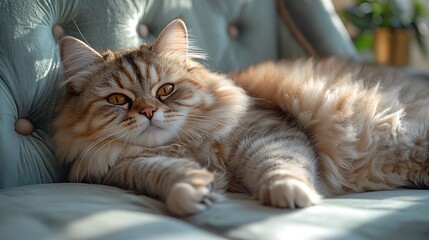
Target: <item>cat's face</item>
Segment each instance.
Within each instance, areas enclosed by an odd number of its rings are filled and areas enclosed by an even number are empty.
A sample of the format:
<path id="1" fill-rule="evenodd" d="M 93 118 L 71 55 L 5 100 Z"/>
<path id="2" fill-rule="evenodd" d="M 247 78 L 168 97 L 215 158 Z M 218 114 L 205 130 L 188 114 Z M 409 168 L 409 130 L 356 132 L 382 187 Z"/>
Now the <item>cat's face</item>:
<path id="1" fill-rule="evenodd" d="M 119 138 L 131 144 L 146 146 L 153 146 L 164 144 L 177 137 L 186 137 L 188 133 L 195 137 L 190 120 L 199 121 L 204 119 L 202 111 L 210 107 L 210 103 L 213 101 L 205 86 L 198 79 L 204 78 L 204 71 L 196 69 L 201 67 L 194 64 L 195 69 L 190 69 L 189 63 L 178 61 L 168 61 L 161 59 L 150 51 L 146 46 L 141 49 L 116 53 L 107 53 L 103 62 L 92 73 L 87 76 L 88 80 L 84 87 L 76 93 L 76 89 L 68 88 L 72 96 L 70 100 L 73 110 L 79 117 L 74 120 L 74 127 L 78 132 L 81 128 L 87 134 L 113 135 L 111 137 Z M 201 128 L 202 132 L 207 131 Z"/>
<path id="2" fill-rule="evenodd" d="M 212 137 L 221 137 L 230 130 L 247 106 L 247 96 L 226 77 L 211 72 L 192 60 L 193 56 L 189 53 L 186 27 L 181 20 L 175 20 L 167 26 L 152 45 L 118 52 L 107 52 L 101 55 L 77 39 L 66 37 L 60 42 L 62 62 L 68 76 L 67 83 L 67 95 L 58 107 L 58 116 L 55 121 L 56 132 L 56 140 L 63 144 L 81 138 L 89 141 L 96 141 L 103 138 L 135 145 L 150 147 L 188 139 L 194 139 Z"/>

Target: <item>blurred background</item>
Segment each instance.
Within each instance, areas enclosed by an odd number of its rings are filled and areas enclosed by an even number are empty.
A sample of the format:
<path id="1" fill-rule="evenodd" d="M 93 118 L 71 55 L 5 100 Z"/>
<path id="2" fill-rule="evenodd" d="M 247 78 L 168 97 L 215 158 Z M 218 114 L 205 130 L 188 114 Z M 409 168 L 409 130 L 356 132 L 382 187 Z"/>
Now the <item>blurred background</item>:
<path id="1" fill-rule="evenodd" d="M 409 66 L 418 69 L 425 70 L 429 70 L 429 0 L 332 0 L 336 11 L 340 16 L 354 42 L 355 45 L 359 52 L 365 60 L 398 66 Z"/>

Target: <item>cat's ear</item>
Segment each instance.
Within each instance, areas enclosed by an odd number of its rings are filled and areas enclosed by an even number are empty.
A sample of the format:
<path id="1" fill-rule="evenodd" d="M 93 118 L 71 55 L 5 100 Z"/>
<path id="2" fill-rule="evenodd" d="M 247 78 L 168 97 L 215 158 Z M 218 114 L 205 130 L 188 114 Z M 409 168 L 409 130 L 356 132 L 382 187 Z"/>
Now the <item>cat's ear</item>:
<path id="1" fill-rule="evenodd" d="M 187 27 L 183 21 L 179 19 L 175 19 L 168 24 L 161 32 L 156 40 L 152 44 L 150 47 L 152 50 L 158 53 L 163 52 L 173 52 L 187 54 L 189 50 L 189 44 Z"/>
<path id="2" fill-rule="evenodd" d="M 61 61 L 66 74 L 68 77 L 72 77 L 77 73 L 88 67 L 88 65 L 94 62 L 102 59 L 102 56 L 96 51 L 83 42 L 73 37 L 67 36 L 61 39 L 59 43 Z"/>

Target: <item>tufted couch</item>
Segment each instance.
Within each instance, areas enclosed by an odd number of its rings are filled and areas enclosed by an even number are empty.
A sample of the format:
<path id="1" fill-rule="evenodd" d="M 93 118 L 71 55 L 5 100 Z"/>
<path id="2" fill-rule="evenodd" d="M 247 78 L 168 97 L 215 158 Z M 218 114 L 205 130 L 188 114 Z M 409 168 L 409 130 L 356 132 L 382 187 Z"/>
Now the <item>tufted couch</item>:
<path id="1" fill-rule="evenodd" d="M 140 196 L 114 187 L 66 182 L 67 166 L 61 166 L 55 160 L 51 125 L 55 103 L 64 91 L 57 85 L 65 78 L 60 64 L 57 43 L 62 36 L 69 35 L 82 39 L 99 51 L 135 47 L 142 43 L 150 42 L 171 19 L 181 17 L 187 24 L 195 45 L 209 55 L 206 65 L 213 70 L 223 72 L 238 71 L 249 65 L 268 59 L 291 58 L 313 55 L 339 55 L 351 58 L 358 57 L 329 1 L 325 0 L 111 0 L 1 0 L 0 6 L 0 239 L 260 239 L 429 239 L 429 190 L 403 190 L 354 194 L 324 200 L 321 205 L 299 210 L 276 209 L 262 206 L 245 194 L 228 194 L 229 199 L 200 214 L 181 219 L 169 216 L 162 202 L 144 196 Z"/>

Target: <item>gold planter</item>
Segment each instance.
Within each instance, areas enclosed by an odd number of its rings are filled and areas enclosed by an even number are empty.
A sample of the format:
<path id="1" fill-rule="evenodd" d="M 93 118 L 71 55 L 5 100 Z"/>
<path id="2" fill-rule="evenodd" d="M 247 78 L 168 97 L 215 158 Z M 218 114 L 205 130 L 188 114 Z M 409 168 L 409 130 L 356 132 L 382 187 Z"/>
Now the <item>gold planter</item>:
<path id="1" fill-rule="evenodd" d="M 407 29 L 398 29 L 380 28 L 375 31 L 374 40 L 374 46 L 376 61 L 382 64 L 388 64 L 396 66 L 402 66 L 406 65 L 409 61 L 409 57 L 411 37 L 411 30 Z"/>

